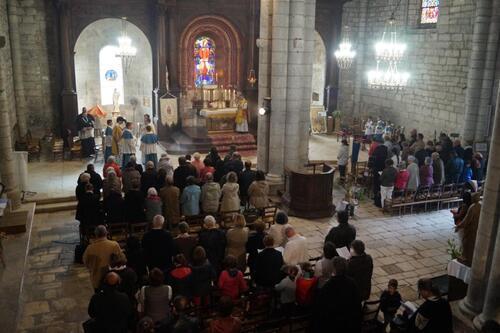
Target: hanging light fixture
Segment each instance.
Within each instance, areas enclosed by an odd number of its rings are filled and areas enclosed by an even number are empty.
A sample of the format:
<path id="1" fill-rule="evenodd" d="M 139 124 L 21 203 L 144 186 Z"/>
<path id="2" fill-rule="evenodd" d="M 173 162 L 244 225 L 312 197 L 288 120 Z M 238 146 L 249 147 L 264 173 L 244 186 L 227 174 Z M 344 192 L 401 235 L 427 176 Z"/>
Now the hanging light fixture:
<path id="1" fill-rule="evenodd" d="M 247 81 L 250 83 L 251 87 L 255 87 L 254 86 L 257 81 L 256 74 L 254 69 L 250 69 L 248 77 L 247 76 Z"/>
<path id="2" fill-rule="evenodd" d="M 344 70 L 350 68 L 354 59 L 356 52 L 352 49 L 352 45 L 349 39 L 349 27 L 346 26 L 344 29 L 345 30 L 343 39 L 339 45 L 339 48 L 334 54 L 338 64 L 339 68 Z"/>
<path id="3" fill-rule="evenodd" d="M 137 49 L 132 46 L 132 42 L 131 38 L 127 35 L 127 18 L 122 16 L 122 30 L 121 35 L 118 39 L 118 51 L 115 57 L 120 57 L 122 60 L 122 64 L 124 72 L 127 73 L 137 53 Z"/>
<path id="4" fill-rule="evenodd" d="M 404 57 L 407 47 L 405 43 L 398 42 L 394 15 L 401 1 L 399 0 L 397 5 L 384 29 L 382 38 L 375 46 L 376 69 L 368 72 L 368 87 L 373 89 L 392 90 L 398 90 L 403 89 L 407 86 L 410 75 L 408 72 L 398 72 L 398 65 Z M 388 34 L 390 38 L 386 38 Z"/>

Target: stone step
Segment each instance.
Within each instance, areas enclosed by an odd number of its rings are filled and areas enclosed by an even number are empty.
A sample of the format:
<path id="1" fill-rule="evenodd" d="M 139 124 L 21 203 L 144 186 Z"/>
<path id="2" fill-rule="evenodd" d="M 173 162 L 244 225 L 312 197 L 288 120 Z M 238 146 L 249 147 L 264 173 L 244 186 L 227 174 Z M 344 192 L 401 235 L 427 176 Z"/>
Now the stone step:
<path id="1" fill-rule="evenodd" d="M 76 197 L 74 196 L 68 196 L 66 197 L 44 198 L 43 199 L 31 198 L 24 200 L 25 203 L 30 203 L 34 202 L 38 205 L 43 205 L 59 203 L 71 202 L 76 201 Z"/>
<path id="2" fill-rule="evenodd" d="M 35 214 L 47 213 L 51 213 L 65 211 L 75 210 L 77 206 L 77 201 L 69 201 L 65 202 L 51 203 L 41 205 L 37 204 L 35 211 Z"/>

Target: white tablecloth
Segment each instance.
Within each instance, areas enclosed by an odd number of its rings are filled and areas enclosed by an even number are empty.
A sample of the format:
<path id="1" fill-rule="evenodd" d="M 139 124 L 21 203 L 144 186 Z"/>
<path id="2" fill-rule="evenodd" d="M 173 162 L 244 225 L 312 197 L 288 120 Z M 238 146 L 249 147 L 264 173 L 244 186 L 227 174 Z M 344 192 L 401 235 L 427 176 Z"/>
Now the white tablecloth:
<path id="1" fill-rule="evenodd" d="M 200 115 L 204 117 L 209 118 L 235 117 L 238 110 L 237 108 L 225 108 L 223 109 L 201 109 L 200 111 Z"/>
<path id="2" fill-rule="evenodd" d="M 467 266 L 461 263 L 456 259 L 454 259 L 448 263 L 447 272 L 449 276 L 452 276 L 456 278 L 461 280 L 467 284 L 471 283 L 470 282 L 470 267 Z"/>

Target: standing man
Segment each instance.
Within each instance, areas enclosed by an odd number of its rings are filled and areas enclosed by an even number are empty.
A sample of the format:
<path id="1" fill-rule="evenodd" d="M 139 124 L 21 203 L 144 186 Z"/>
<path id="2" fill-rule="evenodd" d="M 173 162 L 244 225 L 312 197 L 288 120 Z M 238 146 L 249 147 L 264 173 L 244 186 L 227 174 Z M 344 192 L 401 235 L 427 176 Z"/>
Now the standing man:
<path id="1" fill-rule="evenodd" d="M 126 124 L 126 128 L 123 130 L 122 137 L 121 147 L 122 151 L 122 170 L 124 170 L 127 164 L 130 160 L 130 158 L 136 151 L 136 140 L 132 132 L 133 123 L 131 122 L 127 122 Z"/>
<path id="2" fill-rule="evenodd" d="M 112 155 L 119 159 L 121 155 L 120 154 L 120 142 L 122 137 L 123 129 L 125 123 L 125 119 L 123 117 L 119 116 L 116 120 L 115 126 L 113 127 L 112 134 Z"/>
<path id="3" fill-rule="evenodd" d="M 82 109 L 82 113 L 78 116 L 76 121 L 76 125 L 78 132 L 79 137 L 81 141 L 82 149 L 82 154 L 84 158 L 92 156 L 95 154 L 94 126 L 94 122 L 92 117 L 87 114 L 87 110 L 84 106 Z"/>
<path id="4" fill-rule="evenodd" d="M 112 155 L 113 137 L 113 129 L 112 125 L 113 123 L 112 119 L 108 119 L 106 128 L 104 132 L 104 161 L 108 161 L 108 157 Z"/>

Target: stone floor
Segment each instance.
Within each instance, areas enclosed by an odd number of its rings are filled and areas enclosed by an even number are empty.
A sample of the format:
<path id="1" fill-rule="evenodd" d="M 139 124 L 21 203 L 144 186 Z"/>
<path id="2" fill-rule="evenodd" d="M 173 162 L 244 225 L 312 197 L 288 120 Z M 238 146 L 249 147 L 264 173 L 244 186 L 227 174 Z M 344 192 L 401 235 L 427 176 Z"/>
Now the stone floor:
<path id="1" fill-rule="evenodd" d="M 36 195 L 31 197 L 36 199 L 55 198 L 74 195 L 74 189 L 78 175 L 85 169 L 88 163 L 94 163 L 94 159 L 54 161 L 45 158 L 40 162 L 33 162 L 28 164 L 29 182 L 26 191 L 36 192 Z M 311 160 L 335 160 L 337 155 L 339 144 L 334 136 L 322 135 L 313 135 L 310 137 L 309 150 L 310 148 L 309 156 Z M 102 156 L 101 155 L 95 164 L 96 170 L 101 171 L 103 166 Z M 367 153 L 361 150 L 359 160 L 363 161 L 367 160 Z M 177 164 L 177 155 L 171 155 L 171 161 L 175 167 Z M 246 158 L 256 164 L 256 156 Z M 159 154 L 164 152 L 160 147 Z M 140 160 L 140 153 L 138 150 L 138 157 Z"/>
<path id="2" fill-rule="evenodd" d="M 74 211 L 48 214 L 37 214 L 35 218 L 22 298 L 21 313 L 18 332 L 40 333 L 45 332 L 81 332 L 81 322 L 87 318 L 86 309 L 92 290 L 86 269 L 80 265 L 73 264 L 73 252 L 77 239 L 77 223 L 74 219 Z M 372 283 L 372 297 L 376 299 L 391 277 L 399 280 L 401 293 L 405 299 L 416 300 L 416 281 L 420 278 L 445 274 L 449 257 L 446 252 L 447 240 L 455 237 L 452 228 L 453 223 L 449 213 L 444 211 L 401 217 L 384 216 L 377 208 L 365 202 L 358 210 L 356 218 L 351 221 L 357 229 L 359 239 L 365 241 L 368 253 L 373 257 L 375 266 Z M 323 219 L 311 221 L 291 217 L 291 223 L 308 239 L 311 258 L 320 255 L 324 237 L 330 228 L 336 224 L 335 219 Z"/>

